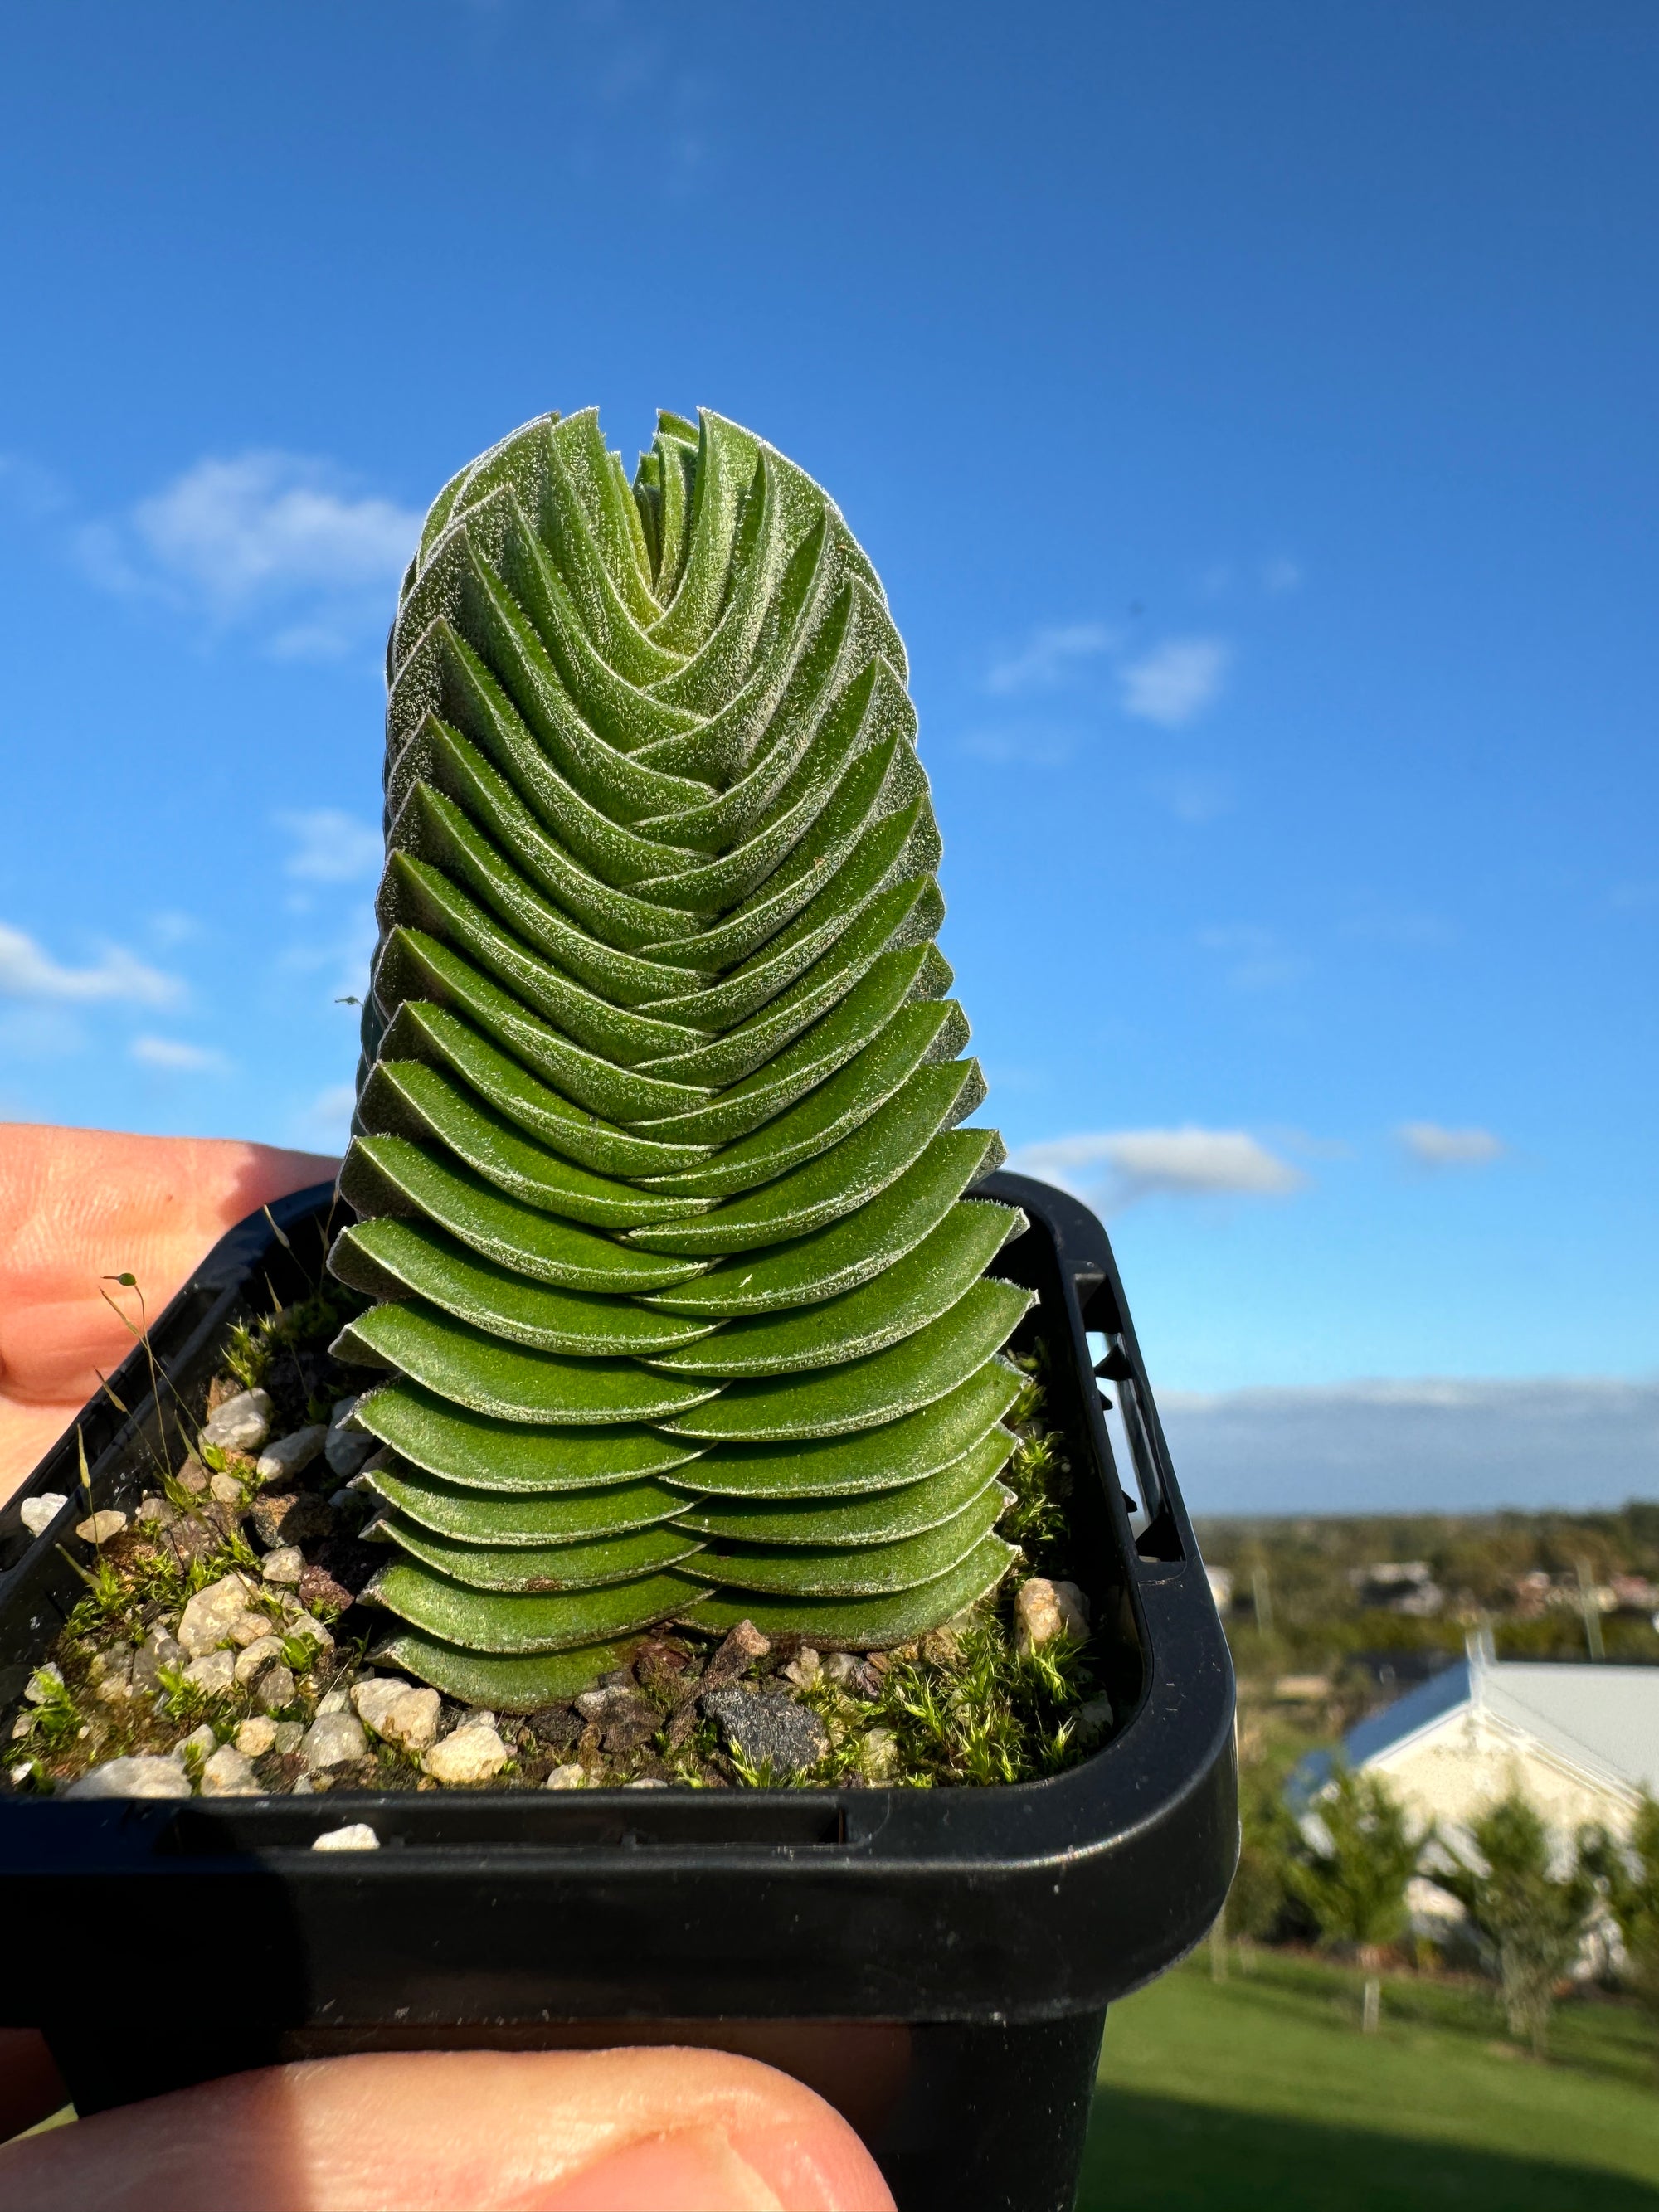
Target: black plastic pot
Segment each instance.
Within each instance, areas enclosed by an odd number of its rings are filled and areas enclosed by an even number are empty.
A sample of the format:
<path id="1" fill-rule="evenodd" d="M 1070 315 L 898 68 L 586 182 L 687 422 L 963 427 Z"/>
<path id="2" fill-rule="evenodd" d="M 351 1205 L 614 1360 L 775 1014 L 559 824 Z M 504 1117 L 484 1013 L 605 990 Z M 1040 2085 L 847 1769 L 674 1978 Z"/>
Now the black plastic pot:
<path id="1" fill-rule="evenodd" d="M 1033 1225 L 996 1263 L 1041 1294 L 1024 1329 L 1050 1343 L 1048 1415 L 1073 1440 L 1074 1537 L 1117 1724 L 1104 1748 L 1054 1779 L 986 1789 L 362 1795 L 178 1802 L 0 1799 L 0 1871 L 7 1926 L 0 2021 L 43 2027 L 82 2112 L 273 2059 L 370 2049 L 697 2041 L 765 2056 L 824 2092 L 865 2134 L 905 2212 L 967 2206 L 1046 2212 L 1072 2204 L 1105 2008 L 1182 1956 L 1211 1924 L 1231 1879 L 1237 1845 L 1232 1673 L 1102 1224 L 1073 1198 L 1026 1177 L 1001 1174 L 985 1190 L 1024 1208 Z M 198 1413 L 229 1324 L 314 1281 L 331 1191 L 320 1187 L 249 1218 L 220 1243 L 150 1333 L 156 1359 L 181 1399 Z M 85 1510 L 72 1430 L 0 1516 L 0 1714 L 9 1715 L 82 1588 L 64 1554 Z M 140 1432 L 159 1430 L 146 1357 L 137 1351 L 118 1373 L 81 1420 L 95 1504 L 131 1505 L 153 1482 Z M 374 1826 L 379 1850 L 313 1853 L 312 1839 L 352 1820 Z M 21 1526 L 21 1499 L 58 1490 L 71 1501 L 38 1540 Z M 229 1969 L 197 1979 L 179 2006 L 179 1959 L 202 1950 Z"/>

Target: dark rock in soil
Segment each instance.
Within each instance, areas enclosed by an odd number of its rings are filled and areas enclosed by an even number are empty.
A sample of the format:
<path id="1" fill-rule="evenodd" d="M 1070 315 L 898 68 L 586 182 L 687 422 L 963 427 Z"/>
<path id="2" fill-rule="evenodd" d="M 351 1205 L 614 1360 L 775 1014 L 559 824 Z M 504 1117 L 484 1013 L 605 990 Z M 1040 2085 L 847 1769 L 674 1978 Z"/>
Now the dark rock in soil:
<path id="1" fill-rule="evenodd" d="M 817 1717 L 786 1693 L 754 1692 L 735 1685 L 703 1693 L 702 1709 L 718 1723 L 727 1743 L 754 1767 L 769 1759 L 775 1773 L 791 1773 L 815 1764 L 828 1748 L 828 1735 Z"/>
<path id="2" fill-rule="evenodd" d="M 549 1706 L 532 1712 L 527 1717 L 527 1725 L 537 1739 L 552 1751 L 562 1753 L 575 1744 L 581 1735 L 585 1723 L 569 1706 Z"/>
<path id="3" fill-rule="evenodd" d="M 663 1716 L 649 1699 L 637 1692 L 613 1696 L 599 1717 L 602 1732 L 601 1740 L 604 1751 L 614 1756 L 625 1756 L 640 1748 L 655 1735 L 661 1725 Z"/>

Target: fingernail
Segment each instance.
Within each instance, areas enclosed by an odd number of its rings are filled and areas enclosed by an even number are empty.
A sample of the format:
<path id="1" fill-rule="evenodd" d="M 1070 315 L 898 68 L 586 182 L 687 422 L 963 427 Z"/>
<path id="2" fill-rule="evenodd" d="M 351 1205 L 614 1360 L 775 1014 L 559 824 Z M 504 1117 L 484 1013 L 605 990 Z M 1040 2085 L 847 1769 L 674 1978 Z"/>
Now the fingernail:
<path id="1" fill-rule="evenodd" d="M 780 2199 L 764 2179 L 717 2129 L 695 2129 L 643 2139 L 610 2152 L 527 2204 L 527 2212 L 785 2212 Z"/>

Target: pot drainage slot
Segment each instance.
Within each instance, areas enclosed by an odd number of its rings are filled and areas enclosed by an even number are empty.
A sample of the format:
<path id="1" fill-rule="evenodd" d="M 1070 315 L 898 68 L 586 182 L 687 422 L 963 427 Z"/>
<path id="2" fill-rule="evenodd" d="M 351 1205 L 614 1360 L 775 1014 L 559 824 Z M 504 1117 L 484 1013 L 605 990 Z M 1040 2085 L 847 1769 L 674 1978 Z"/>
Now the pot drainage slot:
<path id="1" fill-rule="evenodd" d="M 157 1834 L 154 1848 L 159 1856 L 255 1858 L 273 1851 L 312 1850 L 319 1838 L 357 1821 L 374 1830 L 379 1848 L 343 1854 L 343 1864 L 362 1869 L 401 1850 L 522 1850 L 720 1847 L 776 1849 L 843 1844 L 848 1840 L 845 1812 L 835 1802 L 769 1803 L 749 1796 L 717 1802 L 716 1793 L 664 1791 L 647 1807 L 637 1802 L 550 1801 L 546 1798 L 405 1802 L 340 1797 L 325 1808 L 277 1799 L 230 1807 L 183 1806 Z M 343 1857 L 325 1845 L 319 1858 L 337 1867 Z"/>

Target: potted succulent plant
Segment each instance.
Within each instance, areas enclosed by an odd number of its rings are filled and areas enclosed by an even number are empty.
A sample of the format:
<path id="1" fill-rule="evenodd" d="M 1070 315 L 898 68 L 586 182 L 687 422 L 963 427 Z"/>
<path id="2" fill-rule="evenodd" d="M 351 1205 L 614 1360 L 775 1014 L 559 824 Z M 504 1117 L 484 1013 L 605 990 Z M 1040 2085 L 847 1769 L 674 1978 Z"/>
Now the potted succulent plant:
<path id="1" fill-rule="evenodd" d="M 386 867 L 351 1145 L 338 1182 L 246 1223 L 209 1261 L 0 1522 L 0 1694 L 11 1715 L 0 1862 L 45 1907 L 9 1979 L 16 2017 L 41 2019 L 87 2106 L 288 2051 L 399 2041 L 743 2032 L 733 2022 L 883 2023 L 904 2032 L 886 2117 L 866 2122 L 902 2202 L 1067 2203 L 1103 2005 L 1197 1940 L 1223 1896 L 1235 1849 L 1229 1668 L 1103 1230 L 1074 1200 L 999 1170 L 995 1133 L 964 1125 L 986 1093 L 937 937 L 939 844 L 898 635 L 872 568 L 825 493 L 769 445 L 721 416 L 664 416 L 631 484 L 590 412 L 526 424 L 445 487 L 404 583 L 388 653 Z M 143 1945 L 146 1898 L 188 1896 L 232 1915 L 260 1969 L 182 2045 L 160 2050 L 85 2012 L 66 1882 L 102 1887 L 98 1972 Z M 998 2118 L 943 2131 L 930 2113 L 994 2081 Z"/>

